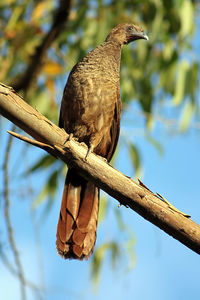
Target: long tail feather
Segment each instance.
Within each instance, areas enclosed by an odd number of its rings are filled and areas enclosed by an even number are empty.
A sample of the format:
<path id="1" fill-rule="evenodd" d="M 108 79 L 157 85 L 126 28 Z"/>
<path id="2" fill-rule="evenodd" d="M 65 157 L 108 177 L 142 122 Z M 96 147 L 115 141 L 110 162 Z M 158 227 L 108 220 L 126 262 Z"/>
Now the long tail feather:
<path id="1" fill-rule="evenodd" d="M 99 190 L 92 182 L 88 182 L 73 169 L 69 169 L 66 178 L 63 192 L 61 208 L 57 229 L 57 242 L 56 242 L 58 254 L 65 258 L 87 259 L 92 254 L 96 239 L 97 224 L 99 201 Z"/>

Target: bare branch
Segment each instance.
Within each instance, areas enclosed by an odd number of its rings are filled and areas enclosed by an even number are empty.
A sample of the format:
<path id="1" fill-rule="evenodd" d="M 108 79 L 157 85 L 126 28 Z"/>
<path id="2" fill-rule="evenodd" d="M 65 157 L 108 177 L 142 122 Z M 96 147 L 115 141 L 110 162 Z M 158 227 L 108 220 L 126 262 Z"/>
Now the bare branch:
<path id="1" fill-rule="evenodd" d="M 40 142 L 49 145 L 55 149 L 55 155 L 72 167 L 78 169 L 81 174 L 86 178 L 94 182 L 99 187 L 118 200 L 122 204 L 134 210 L 146 219 L 200 255 L 200 226 L 173 209 L 166 203 L 144 186 L 138 184 L 131 179 L 112 167 L 102 158 L 92 153 L 89 156 L 85 162 L 85 156 L 88 149 L 76 141 L 72 140 L 65 142 L 68 138 L 68 134 L 63 130 L 58 127 L 29 105 L 20 97 L 10 89 L 3 86 L 2 93 L 0 87 L 0 113 Z"/>
<path id="2" fill-rule="evenodd" d="M 7 130 L 8 133 L 14 137 L 15 137 L 21 140 L 37 147 L 48 152 L 50 154 L 54 156 L 56 155 L 54 147 L 51 146 L 47 144 L 40 142 L 38 142 L 38 141 L 21 135 L 15 132 Z"/>
<path id="3" fill-rule="evenodd" d="M 49 30 L 46 35 L 43 39 L 41 43 L 36 49 L 35 53 L 34 54 L 30 59 L 30 65 L 28 65 L 26 70 L 22 76 L 15 82 L 12 85 L 16 91 L 22 90 L 27 90 L 27 89 L 30 85 L 33 79 L 35 79 L 41 69 L 44 58 L 46 54 L 46 52 L 55 39 L 56 39 L 63 29 L 65 24 L 67 21 L 69 16 L 70 10 L 72 4 L 72 0 L 59 0 L 59 6 L 56 10 L 55 12 L 53 21 L 51 26 Z"/>

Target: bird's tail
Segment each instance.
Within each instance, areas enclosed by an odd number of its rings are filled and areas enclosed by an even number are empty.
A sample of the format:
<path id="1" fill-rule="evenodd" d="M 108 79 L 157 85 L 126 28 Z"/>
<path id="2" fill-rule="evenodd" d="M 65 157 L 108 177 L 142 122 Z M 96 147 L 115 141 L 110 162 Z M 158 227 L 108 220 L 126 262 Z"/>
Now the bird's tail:
<path id="1" fill-rule="evenodd" d="M 99 189 L 91 182 L 89 182 L 82 177 L 73 169 L 69 169 L 66 178 L 63 193 L 60 214 L 57 229 L 57 240 L 56 242 L 58 254 L 64 258 L 87 259 L 92 254 L 96 239 L 97 223 L 99 203 Z"/>

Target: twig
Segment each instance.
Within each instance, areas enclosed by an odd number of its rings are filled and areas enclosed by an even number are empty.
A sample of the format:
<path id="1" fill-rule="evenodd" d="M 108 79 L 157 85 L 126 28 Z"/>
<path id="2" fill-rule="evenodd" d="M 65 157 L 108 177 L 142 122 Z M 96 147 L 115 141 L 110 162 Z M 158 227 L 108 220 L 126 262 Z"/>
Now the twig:
<path id="1" fill-rule="evenodd" d="M 158 192 L 157 194 L 161 200 L 162 199 L 165 203 L 167 203 L 169 208 L 174 211 L 178 213 L 183 215 L 183 216 L 187 218 L 191 218 L 191 216 L 179 210 L 175 207 L 165 198 L 160 194 Z"/>
<path id="2" fill-rule="evenodd" d="M 5 203 L 4 208 L 4 212 L 7 230 L 10 244 L 14 257 L 16 266 L 18 271 L 18 275 L 20 282 L 22 299 L 25 300 L 26 298 L 25 285 L 25 281 L 24 274 L 17 247 L 15 241 L 13 233 L 13 229 L 11 223 L 10 212 L 9 207 L 10 209 L 9 185 L 9 171 L 8 169 L 10 152 L 12 144 L 12 136 L 9 136 L 7 145 L 5 153 L 4 164 L 3 168 L 4 172 L 4 193 L 3 191 Z M 12 130 L 15 130 L 16 125 L 13 125 Z"/>
<path id="3" fill-rule="evenodd" d="M 8 130 L 6 131 L 12 136 L 17 138 L 21 140 L 37 147 L 48 152 L 50 154 L 54 156 L 56 156 L 56 152 L 53 146 L 46 144 L 30 138 L 24 136 L 12 131 Z"/>

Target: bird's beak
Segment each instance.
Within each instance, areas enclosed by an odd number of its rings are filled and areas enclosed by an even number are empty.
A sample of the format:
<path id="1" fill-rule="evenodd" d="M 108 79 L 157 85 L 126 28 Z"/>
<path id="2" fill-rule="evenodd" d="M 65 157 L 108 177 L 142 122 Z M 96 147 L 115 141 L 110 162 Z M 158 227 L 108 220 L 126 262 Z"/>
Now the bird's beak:
<path id="1" fill-rule="evenodd" d="M 144 39 L 148 41 L 149 39 L 149 38 L 145 33 L 143 36 L 143 40 Z"/>
<path id="2" fill-rule="evenodd" d="M 125 43 L 126 44 L 127 44 L 134 41 L 141 39 L 147 40 L 148 41 L 149 39 L 147 35 L 145 34 L 143 30 L 137 30 L 133 29 L 133 31 L 129 33 L 127 40 Z"/>
<path id="3" fill-rule="evenodd" d="M 134 33 L 133 38 L 134 36 L 134 40 L 143 39 L 147 40 L 148 42 L 149 39 L 147 35 L 143 32 L 136 32 L 138 33 Z"/>

